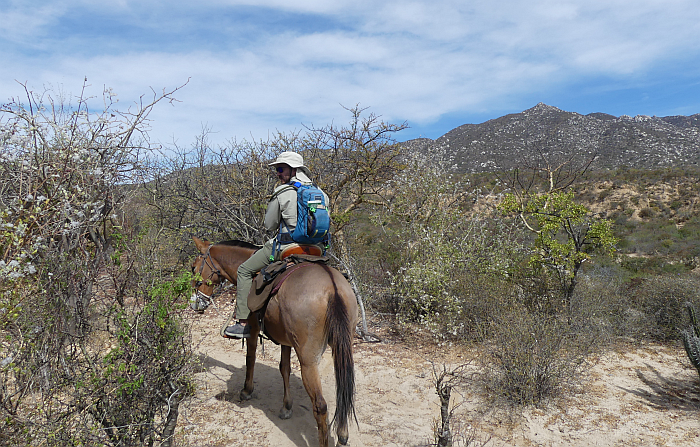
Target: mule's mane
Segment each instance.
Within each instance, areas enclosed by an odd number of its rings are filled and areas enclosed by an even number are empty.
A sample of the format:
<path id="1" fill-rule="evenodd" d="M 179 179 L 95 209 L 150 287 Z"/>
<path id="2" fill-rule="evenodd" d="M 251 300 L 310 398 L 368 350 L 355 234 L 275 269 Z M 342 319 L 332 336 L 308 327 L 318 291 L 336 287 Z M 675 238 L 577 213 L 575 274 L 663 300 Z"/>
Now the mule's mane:
<path id="1" fill-rule="evenodd" d="M 222 241 L 217 243 L 216 245 L 222 245 L 239 247 L 251 249 L 255 249 L 256 250 L 260 248 L 260 246 L 245 241 L 237 240 L 229 240 L 227 241 Z"/>

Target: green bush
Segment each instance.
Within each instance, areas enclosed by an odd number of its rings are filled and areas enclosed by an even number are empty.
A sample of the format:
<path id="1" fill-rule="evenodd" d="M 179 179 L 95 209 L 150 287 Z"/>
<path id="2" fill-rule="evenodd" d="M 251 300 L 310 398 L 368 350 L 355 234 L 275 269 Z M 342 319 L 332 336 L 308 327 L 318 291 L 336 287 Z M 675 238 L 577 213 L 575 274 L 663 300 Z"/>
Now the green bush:
<path id="1" fill-rule="evenodd" d="M 187 322 L 181 316 L 186 308 L 186 301 L 181 298 L 191 291 L 190 281 L 192 276 L 188 272 L 176 278 L 164 280 L 144 294 L 140 294 L 133 306 L 114 306 L 108 321 L 109 339 L 113 341 L 112 348 L 105 354 L 97 368 L 97 373 L 91 376 L 92 387 L 78 388 L 75 393 L 88 392 L 91 396 L 83 396 L 87 411 L 104 427 L 108 437 L 114 445 L 149 445 L 156 440 L 167 440 L 173 436 L 180 402 L 192 394 L 193 388 L 191 376 L 193 370 L 192 351 Z M 100 389 L 101 393 L 95 393 L 94 388 Z"/>

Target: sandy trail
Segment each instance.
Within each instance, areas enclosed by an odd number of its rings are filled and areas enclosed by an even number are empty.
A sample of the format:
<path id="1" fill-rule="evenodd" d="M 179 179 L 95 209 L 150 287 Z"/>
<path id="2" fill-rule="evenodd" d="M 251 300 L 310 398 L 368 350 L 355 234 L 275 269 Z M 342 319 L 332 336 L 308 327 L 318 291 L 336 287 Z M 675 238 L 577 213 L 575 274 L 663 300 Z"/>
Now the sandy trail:
<path id="1" fill-rule="evenodd" d="M 460 403 L 455 416 L 456 434 L 473 436 L 478 446 L 487 440 L 489 446 L 700 446 L 700 379 L 686 358 L 682 348 L 648 345 L 631 347 L 611 352 L 599 358 L 590 372 L 585 385 L 585 392 L 542 409 L 527 410 L 521 415 L 506 415 L 486 412 L 476 397 L 465 391 L 454 393 L 455 403 Z M 291 386 L 294 402 L 292 419 L 280 420 L 277 415 L 282 403 L 282 383 L 278 368 L 280 348 L 266 341 L 264 356 L 259 347 L 255 373 L 255 395 L 250 401 L 241 402 L 238 397 L 245 375 L 245 349 L 240 342 L 222 339 L 218 334 L 222 316 L 231 310 L 230 304 L 222 304 L 218 310 L 196 318 L 193 334 L 202 363 L 202 370 L 196 375 L 197 389 L 195 396 L 181 408 L 177 439 L 178 446 L 278 446 L 309 447 L 317 445 L 317 432 L 308 396 L 303 387 L 297 361 L 293 352 Z M 434 388 L 432 359 L 439 365 L 464 363 L 471 353 L 399 342 L 369 344 L 356 338 L 354 348 L 356 368 L 356 409 L 358 424 L 350 423 L 350 446 L 425 446 L 433 443 L 432 427 L 439 415 L 439 402 Z M 335 410 L 334 379 L 331 354 L 328 349 L 321 362 L 324 395 L 331 413 Z"/>

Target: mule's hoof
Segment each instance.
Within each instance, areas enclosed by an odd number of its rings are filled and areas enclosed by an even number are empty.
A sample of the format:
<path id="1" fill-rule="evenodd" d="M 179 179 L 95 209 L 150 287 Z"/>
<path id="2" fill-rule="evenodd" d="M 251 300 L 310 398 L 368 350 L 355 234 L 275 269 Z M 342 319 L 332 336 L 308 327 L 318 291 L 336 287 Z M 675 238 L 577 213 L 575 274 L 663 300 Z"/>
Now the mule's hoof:
<path id="1" fill-rule="evenodd" d="M 339 437 L 337 444 L 337 446 L 348 446 L 348 437 Z"/>
<path id="2" fill-rule="evenodd" d="M 292 411 L 291 409 L 287 409 L 283 407 L 279 412 L 279 418 L 282 419 L 290 419 L 292 415 Z"/>
<path id="3" fill-rule="evenodd" d="M 253 392 L 248 393 L 244 388 L 242 391 L 241 389 L 240 396 L 239 394 L 241 400 L 244 401 L 250 400 L 253 396 Z"/>

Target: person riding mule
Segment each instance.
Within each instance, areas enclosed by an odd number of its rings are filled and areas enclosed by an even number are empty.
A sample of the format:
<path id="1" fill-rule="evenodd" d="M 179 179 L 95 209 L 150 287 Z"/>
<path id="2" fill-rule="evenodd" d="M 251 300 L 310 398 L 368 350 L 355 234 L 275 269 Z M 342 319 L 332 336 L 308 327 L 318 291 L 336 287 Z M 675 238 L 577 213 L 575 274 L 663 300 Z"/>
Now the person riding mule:
<path id="1" fill-rule="evenodd" d="M 328 346 L 332 354 L 336 396 L 333 418 L 338 444 L 347 446 L 349 434 L 349 419 L 354 416 L 355 384 L 353 353 L 353 337 L 359 316 L 359 305 L 351 285 L 341 272 L 329 265 L 316 262 L 304 262 L 285 270 L 286 277 L 272 295 L 264 308 L 252 312 L 249 319 L 250 335 L 247 339 L 246 372 L 244 386 L 240 393 L 241 400 L 251 399 L 255 388 L 254 373 L 258 337 L 263 325 L 270 339 L 281 345 L 279 369 L 283 380 L 283 404 L 278 416 L 285 420 L 292 416 L 293 400 L 290 384 L 291 362 L 290 357 L 292 348 L 296 353 L 303 383 L 311 402 L 311 409 L 316 420 L 320 447 L 328 447 L 330 439 L 328 415 L 328 406 L 323 396 L 319 364 Z M 196 294 L 210 297 L 215 287 L 227 280 L 236 285 L 238 267 L 256 253 L 260 247 L 241 241 L 227 241 L 213 244 L 193 236 L 193 240 L 200 253 L 192 263 L 192 273 L 198 273 L 193 282 Z"/>
<path id="2" fill-rule="evenodd" d="M 253 279 L 257 273 L 272 262 L 280 257 L 280 244 L 285 245 L 293 242 L 289 236 L 297 226 L 297 190 L 290 184 L 311 185 L 310 172 L 304 164 L 303 157 L 298 153 L 287 151 L 281 153 L 269 166 L 274 167 L 280 184 L 274 191 L 269 200 L 264 220 L 264 225 L 266 229 L 271 231 L 278 230 L 277 236 L 269 240 L 255 253 L 238 267 L 237 274 L 238 278 L 235 317 L 238 321 L 233 325 L 227 327 L 223 332 L 224 336 L 232 338 L 248 338 L 250 334 L 250 329 L 248 325 L 248 317 L 250 313 L 247 303 Z M 326 205 L 329 197 L 323 192 Z"/>

